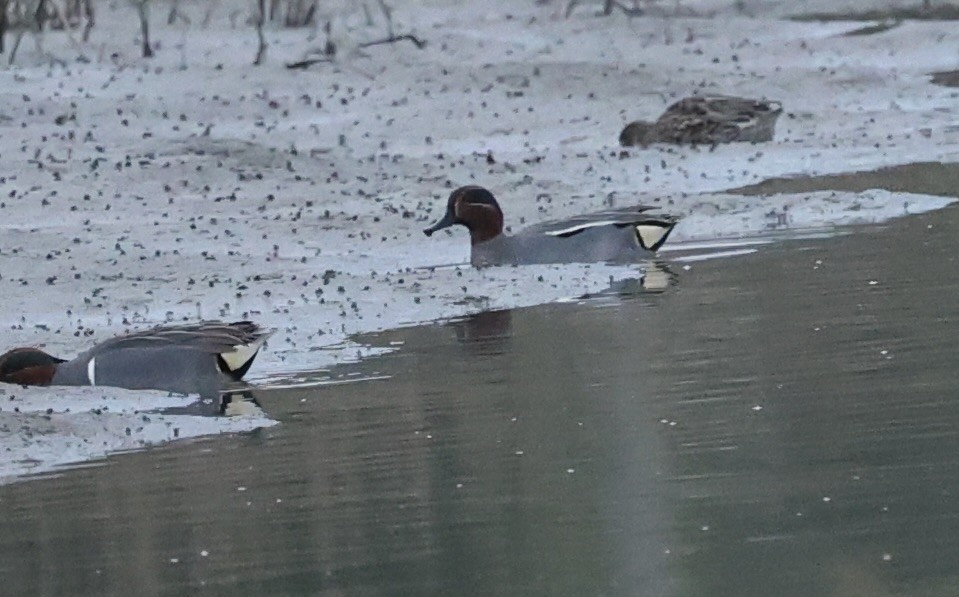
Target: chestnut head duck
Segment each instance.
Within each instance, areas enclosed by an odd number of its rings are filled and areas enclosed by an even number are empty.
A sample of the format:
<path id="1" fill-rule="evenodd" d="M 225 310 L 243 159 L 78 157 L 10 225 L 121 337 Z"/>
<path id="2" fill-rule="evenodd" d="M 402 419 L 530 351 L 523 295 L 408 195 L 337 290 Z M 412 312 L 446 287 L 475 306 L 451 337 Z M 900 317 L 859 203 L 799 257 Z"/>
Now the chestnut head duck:
<path id="1" fill-rule="evenodd" d="M 262 345 L 272 333 L 249 321 L 228 323 L 208 321 L 190 325 L 162 326 L 149 330 L 116 337 L 102 342 L 71 360 L 57 358 L 35 348 L 16 348 L 0 356 L 0 382 L 28 385 L 108 386 L 132 389 L 153 389 L 188 394 L 214 395 L 229 382 L 242 380 Z"/>
<path id="2" fill-rule="evenodd" d="M 483 187 L 470 185 L 458 188 L 450 194 L 445 215 L 437 222 L 423 231 L 428 236 L 439 230 L 455 225 L 462 225 L 469 230 L 471 241 L 471 262 L 475 266 L 564 263 L 617 262 L 631 262 L 648 257 L 665 242 L 678 220 L 668 215 L 645 213 L 656 208 L 643 206 L 591 214 L 560 221 L 543 223 L 523 230 L 512 236 L 505 236 L 503 212 L 492 193 Z"/>

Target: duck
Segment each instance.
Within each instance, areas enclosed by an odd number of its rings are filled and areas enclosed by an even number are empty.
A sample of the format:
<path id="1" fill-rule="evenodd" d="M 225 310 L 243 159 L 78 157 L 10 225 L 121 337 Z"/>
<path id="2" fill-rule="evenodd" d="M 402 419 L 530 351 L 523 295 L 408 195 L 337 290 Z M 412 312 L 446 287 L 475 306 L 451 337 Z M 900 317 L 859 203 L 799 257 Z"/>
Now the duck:
<path id="1" fill-rule="evenodd" d="M 230 382 L 239 382 L 250 368 L 261 347 L 272 332 L 250 321 L 223 322 L 219 321 L 204 321 L 194 324 L 159 326 L 148 330 L 114 337 L 96 345 L 71 360 L 61 359 L 36 348 L 14 348 L 0 356 L 0 382 L 30 386 L 109 386 L 135 390 L 150 389 L 186 394 L 215 395 Z"/>
<path id="2" fill-rule="evenodd" d="M 775 124 L 783 109 L 780 102 L 721 95 L 689 96 L 669 106 L 655 122 L 635 121 L 628 124 L 620 133 L 619 141 L 622 146 L 646 146 L 656 143 L 688 145 L 715 145 L 723 143 L 740 142 L 758 143 L 772 141 L 774 133 Z"/>
<path id="3" fill-rule="evenodd" d="M 481 186 L 469 185 L 457 188 L 449 194 L 445 216 L 423 231 L 428 237 L 440 230 L 456 225 L 462 225 L 469 230 L 471 242 L 471 264 L 476 267 L 509 265 L 607 262 L 631 262 L 648 257 L 665 243 L 677 222 L 677 218 L 667 215 L 646 213 L 656 208 L 642 205 L 629 208 L 595 213 L 558 221 L 546 222 L 527 228 L 512 236 L 504 234 L 504 214 L 492 192 Z"/>

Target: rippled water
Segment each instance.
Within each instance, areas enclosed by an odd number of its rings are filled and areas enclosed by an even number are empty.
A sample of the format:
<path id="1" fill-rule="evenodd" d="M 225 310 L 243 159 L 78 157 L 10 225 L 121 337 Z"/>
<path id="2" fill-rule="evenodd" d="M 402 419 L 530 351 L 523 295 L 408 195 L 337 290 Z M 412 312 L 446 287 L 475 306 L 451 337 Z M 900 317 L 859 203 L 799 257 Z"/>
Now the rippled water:
<path id="1" fill-rule="evenodd" d="M 959 209 L 953 208 L 830 239 L 809 239 L 764 246 L 753 255 L 670 266 L 676 282 L 662 293 L 641 292 L 518 311 L 488 313 L 462 322 L 405 329 L 363 339 L 399 351 L 328 373 L 334 384 L 259 392 L 260 403 L 282 425 L 245 435 L 193 442 L 109 458 L 102 466 L 69 471 L 60 476 L 0 487 L 0 575 L 9 594 L 193 593 L 383 595 L 928 595 L 955 594 L 959 572 L 959 388 L 956 346 L 959 335 Z"/>

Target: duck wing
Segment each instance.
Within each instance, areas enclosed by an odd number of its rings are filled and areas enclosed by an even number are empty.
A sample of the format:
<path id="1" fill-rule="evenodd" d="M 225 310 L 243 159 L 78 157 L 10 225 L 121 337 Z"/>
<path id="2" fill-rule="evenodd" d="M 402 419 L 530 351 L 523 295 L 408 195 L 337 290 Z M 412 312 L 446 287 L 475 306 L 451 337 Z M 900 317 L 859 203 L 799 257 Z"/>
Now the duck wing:
<path id="1" fill-rule="evenodd" d="M 782 112 L 781 102 L 717 95 L 688 97 L 672 104 L 656 122 L 657 137 L 662 140 L 677 143 L 724 143 L 740 140 L 746 131 L 770 130 L 769 134 L 771 138 L 771 124 Z M 747 138 L 754 141 L 763 140 L 758 138 Z"/>
<path id="2" fill-rule="evenodd" d="M 598 212 L 560 220 L 543 222 L 523 230 L 522 234 L 535 234 L 563 238 L 567 238 L 598 227 L 611 226 L 618 228 L 630 227 L 634 229 L 637 241 L 645 249 L 655 251 L 664 243 L 678 220 L 673 216 L 665 214 L 648 212 L 658 208 L 651 206 L 640 205 L 634 207 Z"/>
<path id="3" fill-rule="evenodd" d="M 762 100 L 722 95 L 705 95 L 703 96 L 691 96 L 678 101 L 668 107 L 661 117 L 691 116 L 721 120 L 738 120 L 768 114 L 779 114 L 782 110 L 782 104 L 777 101 Z"/>
<path id="4" fill-rule="evenodd" d="M 620 209 L 595 212 L 589 214 L 579 215 L 559 220 L 550 220 L 538 223 L 523 229 L 522 234 L 543 234 L 562 237 L 570 236 L 585 229 L 608 225 L 628 225 L 638 220 L 651 217 L 647 212 L 658 209 L 656 206 L 638 205 L 632 207 Z M 654 217 L 666 217 L 661 214 Z"/>
<path id="5" fill-rule="evenodd" d="M 204 352 L 215 356 L 219 371 L 239 381 L 248 370 L 265 340 L 272 334 L 272 330 L 267 330 L 250 321 L 242 321 L 227 323 L 216 321 L 207 321 L 196 324 L 163 326 L 110 339 L 94 347 L 78 358 L 89 360 L 105 352 L 122 351 L 130 349 L 185 349 Z"/>
<path id="6" fill-rule="evenodd" d="M 273 333 L 250 321 L 243 321 L 228 323 L 217 321 L 208 321 L 196 324 L 163 326 L 110 339 L 97 345 L 97 351 L 136 348 L 152 348 L 168 346 L 185 346 L 213 354 L 222 354 L 236 351 L 243 346 L 258 346 Z"/>

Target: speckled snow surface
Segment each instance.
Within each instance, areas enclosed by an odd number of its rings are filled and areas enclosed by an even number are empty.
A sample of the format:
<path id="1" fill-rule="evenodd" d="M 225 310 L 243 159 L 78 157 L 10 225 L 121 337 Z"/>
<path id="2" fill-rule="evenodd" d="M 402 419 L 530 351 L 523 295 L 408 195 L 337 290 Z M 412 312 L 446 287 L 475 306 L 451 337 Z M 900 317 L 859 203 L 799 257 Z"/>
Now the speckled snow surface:
<path id="1" fill-rule="evenodd" d="M 592 265 L 471 269 L 463 230 L 426 238 L 420 230 L 440 215 L 451 187 L 482 183 L 499 197 L 512 227 L 611 207 L 650 202 L 683 217 L 662 257 L 723 239 L 727 250 L 743 237 L 872 222 L 942 207 L 948 199 L 880 191 L 741 197 L 721 191 L 774 176 L 844 172 L 915 161 L 959 159 L 957 90 L 931 85 L 926 73 L 954 68 L 959 29 L 951 22 L 907 22 L 878 36 L 841 36 L 857 23 L 803 23 L 781 20 L 784 4 L 748 2 L 743 15 L 731 3 L 683 1 L 679 17 L 670 2 L 642 18 L 598 17 L 595 5 L 581 5 L 565 20 L 560 2 L 395 2 L 395 30 L 414 33 L 428 43 L 423 50 L 405 42 L 359 49 L 358 43 L 384 36 L 381 22 L 369 27 L 346 9 L 333 16 L 339 61 L 291 71 L 282 65 L 323 44 L 313 29 L 269 30 L 266 64 L 252 68 L 257 38 L 225 5 L 181 2 L 192 23 L 166 24 L 166 4 L 154 2 L 154 59 L 139 59 L 134 11 L 124 3 L 102 7 L 89 44 L 72 44 L 63 33 L 49 33 L 41 51 L 27 35 L 14 65 L 0 67 L 0 307 L 3 347 L 35 345 L 68 357 L 96 342 L 128 330 L 199 318 L 252 319 L 278 330 L 249 374 L 262 383 L 360 357 L 369 349 L 346 341 L 349 334 L 447 318 L 483 309 L 532 305 L 602 290 L 614 279 L 640 275 L 641 269 Z M 146 415 L 142 412 L 189 401 L 164 394 L 100 389 L 0 389 L 0 478 L 183 437 L 240 430 L 272 423 L 265 413 L 233 418 Z M 703 91 L 778 99 L 786 105 L 773 144 L 621 150 L 615 143 L 621 126 L 632 119 L 653 118 L 678 97 Z M 788 10 L 823 8 L 800 1 Z M 206 6 L 216 6 L 203 28 Z"/>

